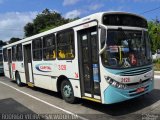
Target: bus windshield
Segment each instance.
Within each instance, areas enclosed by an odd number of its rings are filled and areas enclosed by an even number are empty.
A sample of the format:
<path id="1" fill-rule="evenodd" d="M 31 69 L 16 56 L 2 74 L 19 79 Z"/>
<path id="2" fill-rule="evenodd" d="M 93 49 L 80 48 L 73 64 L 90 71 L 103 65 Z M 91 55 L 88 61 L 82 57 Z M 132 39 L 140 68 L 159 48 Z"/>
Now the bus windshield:
<path id="1" fill-rule="evenodd" d="M 149 34 L 145 31 L 126 30 L 108 30 L 107 33 L 107 40 L 106 42 L 107 46 L 105 50 L 102 55 L 102 62 L 104 66 L 112 68 L 125 68 L 142 66 L 146 65 L 151 64 L 152 60 L 150 45 L 150 41 L 148 35 Z"/>

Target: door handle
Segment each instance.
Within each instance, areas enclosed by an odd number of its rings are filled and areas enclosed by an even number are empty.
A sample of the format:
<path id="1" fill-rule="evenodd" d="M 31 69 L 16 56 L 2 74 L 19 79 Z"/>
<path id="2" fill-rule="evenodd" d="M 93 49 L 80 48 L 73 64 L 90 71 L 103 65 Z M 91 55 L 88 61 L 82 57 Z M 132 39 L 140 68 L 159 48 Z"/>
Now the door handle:
<path id="1" fill-rule="evenodd" d="M 65 62 L 71 62 L 72 64 L 72 60 L 68 61 Z"/>

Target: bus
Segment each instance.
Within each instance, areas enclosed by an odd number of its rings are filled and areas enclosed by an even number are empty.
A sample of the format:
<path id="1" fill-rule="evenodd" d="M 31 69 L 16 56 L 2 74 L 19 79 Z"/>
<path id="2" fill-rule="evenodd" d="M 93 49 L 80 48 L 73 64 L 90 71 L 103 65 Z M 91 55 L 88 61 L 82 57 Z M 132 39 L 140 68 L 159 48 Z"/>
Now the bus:
<path id="1" fill-rule="evenodd" d="M 153 70 L 151 50 L 147 27 L 147 20 L 141 16 L 132 13 L 122 12 L 99 12 L 72 22 L 38 34 L 8 45 L 3 47 L 4 62 L 4 70 L 5 76 L 16 81 L 17 85 L 20 86 L 24 83 L 31 87 L 37 87 L 61 93 L 63 99 L 69 103 L 74 103 L 79 98 L 85 99 L 104 104 L 112 104 L 132 99 L 150 92 L 153 88 L 154 75 Z"/>
<path id="2" fill-rule="evenodd" d="M 3 67 L 3 60 L 2 51 L 2 47 L 0 45 L 0 75 L 3 74 L 3 70 L 4 72 Z"/>

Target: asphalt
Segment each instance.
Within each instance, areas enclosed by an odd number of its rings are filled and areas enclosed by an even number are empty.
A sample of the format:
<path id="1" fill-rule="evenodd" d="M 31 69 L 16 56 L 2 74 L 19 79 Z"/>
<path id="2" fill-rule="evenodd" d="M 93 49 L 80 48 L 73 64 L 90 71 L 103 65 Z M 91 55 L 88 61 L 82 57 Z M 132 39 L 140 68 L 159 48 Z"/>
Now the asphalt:
<path id="1" fill-rule="evenodd" d="M 38 88 L 30 88 L 26 86 L 20 87 L 18 87 L 14 81 L 9 80 L 9 79 L 4 77 L 0 77 L 0 116 L 2 120 L 3 118 L 4 120 L 6 113 L 7 115 L 12 113 L 20 115 L 53 115 L 66 115 L 75 114 L 79 116 L 80 117 L 76 117 L 76 119 L 81 119 L 102 120 L 136 120 L 146 120 L 150 119 L 155 120 L 160 120 L 160 79 L 156 78 L 154 84 L 155 82 L 155 89 L 151 92 L 143 96 L 127 101 L 124 102 L 111 105 L 103 105 L 98 103 L 92 102 L 85 100 L 80 100 L 75 104 L 69 104 L 64 101 L 59 94 L 54 92 Z M 43 116 L 39 118 L 41 119 L 45 119 L 47 118 Z M 19 116 L 23 118 L 25 117 L 23 116 Z M 31 117 L 33 120 L 33 116 Z"/>

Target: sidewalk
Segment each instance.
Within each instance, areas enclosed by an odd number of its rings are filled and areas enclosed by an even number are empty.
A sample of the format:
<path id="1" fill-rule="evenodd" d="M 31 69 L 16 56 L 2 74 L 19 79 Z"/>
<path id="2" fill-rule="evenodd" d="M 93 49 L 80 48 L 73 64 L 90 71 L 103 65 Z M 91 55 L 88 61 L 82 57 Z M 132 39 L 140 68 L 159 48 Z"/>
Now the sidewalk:
<path id="1" fill-rule="evenodd" d="M 160 71 L 154 71 L 154 78 L 160 78 Z"/>

